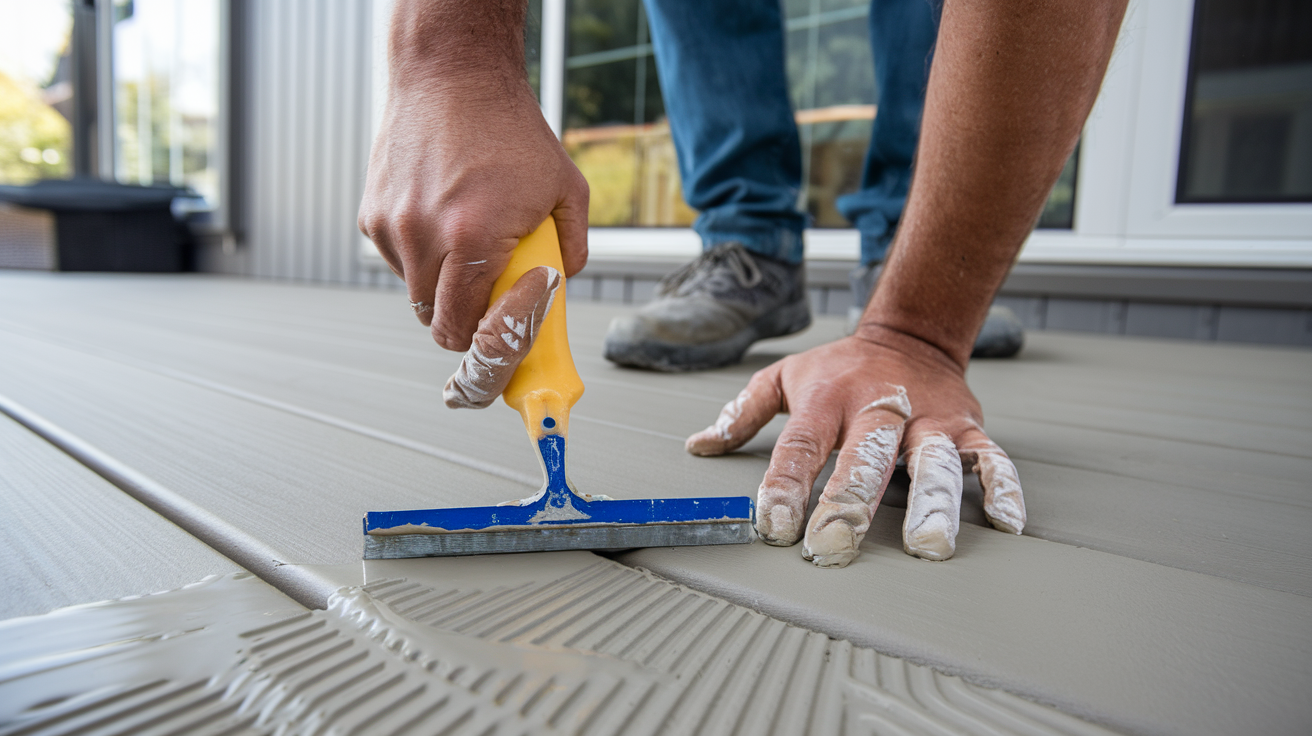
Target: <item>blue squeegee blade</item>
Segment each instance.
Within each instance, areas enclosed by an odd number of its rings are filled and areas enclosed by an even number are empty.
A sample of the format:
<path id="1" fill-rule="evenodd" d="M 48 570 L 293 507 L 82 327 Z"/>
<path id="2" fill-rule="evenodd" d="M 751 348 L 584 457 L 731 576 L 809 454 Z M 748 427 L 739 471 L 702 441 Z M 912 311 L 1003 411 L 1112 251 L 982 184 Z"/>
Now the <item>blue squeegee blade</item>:
<path id="1" fill-rule="evenodd" d="M 564 437 L 549 434 L 538 441 L 548 480 L 541 494 L 528 503 L 478 507 L 368 512 L 363 519 L 367 559 L 399 557 L 561 549 L 590 549 L 697 544 L 745 543 L 751 541 L 754 503 L 751 497 L 717 497 L 627 500 L 591 500 L 572 491 L 564 473 Z"/>
<path id="2" fill-rule="evenodd" d="M 444 509 L 368 512 L 365 517 L 364 533 L 411 525 L 443 530 L 451 532 L 465 530 L 477 531 L 509 526 L 554 526 L 586 524 L 633 524 L 706 522 L 732 520 L 751 520 L 753 501 L 748 497 L 718 497 L 700 498 L 584 501 L 576 496 L 569 506 L 579 514 L 561 518 L 533 518 L 542 514 L 543 506 L 539 503 L 527 506 L 460 507 Z M 542 500 L 551 501 L 551 491 Z"/>

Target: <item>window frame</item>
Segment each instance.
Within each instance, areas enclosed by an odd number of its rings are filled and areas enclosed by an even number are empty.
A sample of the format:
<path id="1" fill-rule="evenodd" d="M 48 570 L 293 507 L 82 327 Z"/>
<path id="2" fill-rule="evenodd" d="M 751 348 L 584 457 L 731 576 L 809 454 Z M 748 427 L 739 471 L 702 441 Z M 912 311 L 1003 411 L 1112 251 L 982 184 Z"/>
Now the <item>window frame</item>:
<path id="1" fill-rule="evenodd" d="M 217 0 L 218 8 L 217 31 L 217 113 L 215 119 L 215 163 L 218 181 L 216 200 L 212 208 L 204 210 L 205 216 L 192 223 L 193 228 L 201 235 L 219 235 L 229 238 L 233 235 L 235 191 L 232 140 L 234 101 L 234 58 L 232 52 L 232 31 L 233 21 L 232 0 Z M 117 160 L 114 48 L 114 3 L 106 1 L 96 3 L 96 89 L 97 103 L 95 136 L 99 177 L 108 181 L 117 181 Z"/>

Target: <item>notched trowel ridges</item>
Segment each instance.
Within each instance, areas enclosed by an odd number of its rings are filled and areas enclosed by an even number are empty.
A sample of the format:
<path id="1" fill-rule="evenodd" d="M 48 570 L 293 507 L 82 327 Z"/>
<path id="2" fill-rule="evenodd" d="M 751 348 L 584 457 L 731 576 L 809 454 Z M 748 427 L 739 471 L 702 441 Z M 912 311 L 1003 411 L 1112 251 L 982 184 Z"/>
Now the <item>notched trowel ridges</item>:
<path id="1" fill-rule="evenodd" d="M 540 577 L 484 591 L 468 583 L 487 579 L 484 568 L 465 568 L 441 579 L 387 580 L 337 591 L 327 611 L 283 611 L 272 618 L 259 609 L 233 610 L 222 602 L 262 582 L 233 576 L 149 599 L 172 598 L 175 615 L 152 622 L 162 631 L 189 633 L 139 637 L 125 650 L 85 640 L 71 651 L 33 652 L 23 673 L 0 684 L 0 734 L 79 731 L 151 733 L 399 733 L 403 732 L 648 734 L 673 733 L 839 734 L 850 730 L 959 733 L 1104 734 L 1105 730 L 1048 708 L 811 632 L 610 561 L 587 562 L 586 556 L 543 565 Z M 112 637 L 94 617 L 132 611 L 144 598 L 65 612 L 64 622 Z M 53 619 L 34 617 L 8 627 L 7 635 L 34 636 Z"/>

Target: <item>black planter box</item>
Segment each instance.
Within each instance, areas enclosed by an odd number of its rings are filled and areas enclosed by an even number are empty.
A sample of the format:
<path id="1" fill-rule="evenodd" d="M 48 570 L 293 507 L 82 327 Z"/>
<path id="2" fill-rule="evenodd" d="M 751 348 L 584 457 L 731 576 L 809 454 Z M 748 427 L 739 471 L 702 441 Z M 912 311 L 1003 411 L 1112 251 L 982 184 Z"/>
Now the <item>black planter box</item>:
<path id="1" fill-rule="evenodd" d="M 173 187 L 133 186 L 92 179 L 45 180 L 28 186 L 0 186 L 0 200 L 26 207 L 51 211 L 55 217 L 57 268 L 62 271 L 172 272 L 191 270 L 192 240 L 188 227 L 173 216 L 171 206 L 176 197 L 197 197 L 193 191 Z"/>

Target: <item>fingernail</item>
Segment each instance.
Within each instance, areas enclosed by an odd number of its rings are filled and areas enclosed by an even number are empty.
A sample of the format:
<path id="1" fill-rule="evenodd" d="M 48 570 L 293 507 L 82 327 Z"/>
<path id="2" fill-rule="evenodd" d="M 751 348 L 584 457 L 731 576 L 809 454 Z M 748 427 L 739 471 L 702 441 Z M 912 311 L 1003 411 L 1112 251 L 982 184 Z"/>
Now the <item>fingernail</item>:
<path id="1" fill-rule="evenodd" d="M 855 529 L 845 519 L 835 519 L 818 530 L 814 529 L 807 534 L 803 547 L 803 556 L 819 567 L 830 567 L 839 568 L 847 566 L 859 553 Z"/>
<path id="2" fill-rule="evenodd" d="M 687 437 L 685 444 L 685 449 L 688 453 L 698 456 L 710 456 L 720 454 L 722 444 L 716 434 L 713 426 Z"/>
<path id="3" fill-rule="evenodd" d="M 939 513 L 932 513 L 924 519 L 918 527 L 905 533 L 904 538 L 904 548 L 907 553 L 928 560 L 941 561 L 951 558 L 955 551 L 955 540 L 953 539 L 951 525 L 946 515 Z"/>
<path id="4" fill-rule="evenodd" d="M 1013 490 L 1009 489 L 997 492 L 986 498 L 985 509 L 986 516 L 994 527 L 1012 534 L 1020 535 L 1026 523 L 1026 515 L 1023 499 L 1018 486 Z"/>
<path id="5" fill-rule="evenodd" d="M 792 510 L 783 504 L 771 506 L 758 520 L 757 527 L 758 534 L 765 543 L 775 546 L 791 546 L 798 541 L 798 523 Z"/>

